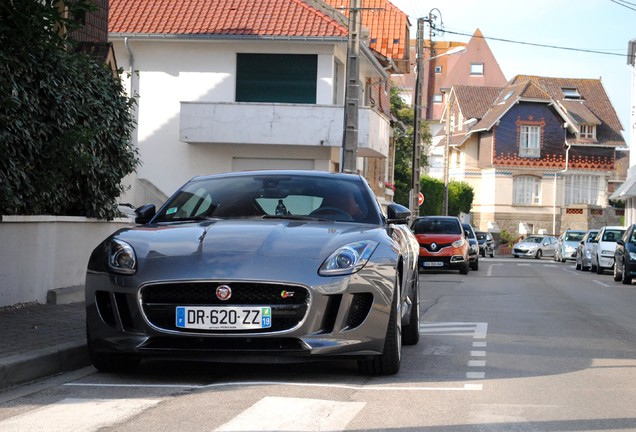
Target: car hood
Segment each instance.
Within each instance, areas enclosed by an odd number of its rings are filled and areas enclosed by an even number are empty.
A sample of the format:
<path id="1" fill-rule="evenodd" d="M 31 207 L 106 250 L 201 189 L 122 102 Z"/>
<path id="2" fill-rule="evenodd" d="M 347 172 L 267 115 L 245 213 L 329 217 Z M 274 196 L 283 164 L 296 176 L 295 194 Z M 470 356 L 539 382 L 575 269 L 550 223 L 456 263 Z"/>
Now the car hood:
<path id="1" fill-rule="evenodd" d="M 148 258 L 166 256 L 190 256 L 196 254 L 257 254 L 267 256 L 315 258 L 330 254 L 336 248 L 351 241 L 358 240 L 365 236 L 372 238 L 379 230 L 378 226 L 332 222 L 312 222 L 285 220 L 219 220 L 199 223 L 175 223 L 168 225 L 155 225 L 136 227 L 120 231 L 116 237 L 129 243 L 133 246 L 139 258 Z"/>
<path id="2" fill-rule="evenodd" d="M 426 234 L 415 234 L 415 236 L 420 243 L 430 243 L 434 242 L 439 243 L 451 243 L 457 240 L 462 238 L 464 236 L 457 234 L 432 234 L 428 233 Z"/>
<path id="3" fill-rule="evenodd" d="M 285 276 L 301 280 L 310 272 L 315 274 L 324 260 L 340 246 L 365 239 L 375 240 L 393 250 L 392 254 L 397 255 L 398 248 L 387 234 L 386 229 L 375 225 L 335 222 L 316 222 L 281 220 L 244 219 L 240 220 L 220 220 L 197 223 L 174 223 L 167 225 L 148 225 L 121 230 L 112 236 L 130 244 L 135 251 L 139 265 L 137 274 L 140 278 L 155 277 L 160 279 L 173 278 L 223 277 L 230 278 L 275 278 Z"/>
<path id="4" fill-rule="evenodd" d="M 529 248 L 538 247 L 543 245 L 542 243 L 530 242 L 519 242 L 514 245 L 514 247 L 525 248 Z"/>

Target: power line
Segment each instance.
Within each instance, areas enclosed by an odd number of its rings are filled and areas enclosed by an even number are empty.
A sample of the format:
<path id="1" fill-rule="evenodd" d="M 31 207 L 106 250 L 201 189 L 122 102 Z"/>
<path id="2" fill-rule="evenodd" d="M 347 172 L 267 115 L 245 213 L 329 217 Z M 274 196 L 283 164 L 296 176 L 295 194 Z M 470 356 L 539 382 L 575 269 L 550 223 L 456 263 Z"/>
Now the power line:
<path id="1" fill-rule="evenodd" d="M 518 44 L 523 45 L 533 46 L 545 48 L 557 49 L 581 52 L 597 54 L 617 56 L 623 57 L 627 57 L 627 54 L 614 53 L 605 51 L 567 47 L 553 45 L 543 44 L 528 42 L 518 41 L 507 39 L 493 37 L 477 36 L 476 35 L 467 33 L 450 31 L 449 30 L 437 29 L 438 30 L 446 33 L 464 36 L 475 37 L 480 37 L 484 39 L 489 40 Z"/>
<path id="2" fill-rule="evenodd" d="M 612 2 L 616 4 L 624 7 L 631 10 L 636 11 L 636 3 L 629 2 L 625 0 L 609 0 Z"/>

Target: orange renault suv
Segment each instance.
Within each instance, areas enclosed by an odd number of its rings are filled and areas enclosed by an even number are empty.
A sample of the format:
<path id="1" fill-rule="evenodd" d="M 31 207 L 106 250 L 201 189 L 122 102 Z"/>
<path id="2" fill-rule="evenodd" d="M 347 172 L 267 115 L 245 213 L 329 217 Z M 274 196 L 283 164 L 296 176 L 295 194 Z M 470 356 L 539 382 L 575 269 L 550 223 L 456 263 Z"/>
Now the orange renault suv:
<path id="1" fill-rule="evenodd" d="M 424 216 L 415 219 L 411 228 L 420 245 L 419 258 L 419 271 L 432 270 L 458 270 L 462 274 L 467 274 L 469 270 L 469 243 L 459 218 L 452 216 Z"/>

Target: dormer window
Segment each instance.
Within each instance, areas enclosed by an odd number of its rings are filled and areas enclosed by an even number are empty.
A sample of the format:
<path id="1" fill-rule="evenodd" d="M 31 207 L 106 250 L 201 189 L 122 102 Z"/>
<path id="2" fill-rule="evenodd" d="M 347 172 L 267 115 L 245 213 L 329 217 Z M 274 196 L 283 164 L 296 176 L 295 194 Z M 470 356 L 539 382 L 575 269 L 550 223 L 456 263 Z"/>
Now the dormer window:
<path id="1" fill-rule="evenodd" d="M 581 125 L 580 126 L 580 138 L 595 139 L 596 137 L 596 126 L 591 124 L 583 124 Z"/>
<path id="2" fill-rule="evenodd" d="M 576 99 L 574 100 L 582 99 L 582 97 L 578 90 L 575 88 L 561 88 L 562 92 L 564 96 L 564 99 L 571 99 L 569 100 Z"/>
<path id="3" fill-rule="evenodd" d="M 512 90 L 505 94 L 505 95 L 498 104 L 503 104 L 513 95 L 514 91 L 513 92 Z"/>
<path id="4" fill-rule="evenodd" d="M 484 75 L 484 64 L 482 63 L 472 63 L 470 66 L 470 75 L 476 75 L 480 76 Z"/>

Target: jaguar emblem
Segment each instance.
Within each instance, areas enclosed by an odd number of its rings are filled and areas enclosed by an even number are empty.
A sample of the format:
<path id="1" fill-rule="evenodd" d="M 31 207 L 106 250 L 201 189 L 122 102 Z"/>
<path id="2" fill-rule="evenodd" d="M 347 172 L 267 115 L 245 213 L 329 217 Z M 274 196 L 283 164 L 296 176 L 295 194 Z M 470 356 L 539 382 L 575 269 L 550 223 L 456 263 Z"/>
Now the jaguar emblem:
<path id="1" fill-rule="evenodd" d="M 231 288 L 227 285 L 219 285 L 216 289 L 216 296 L 219 300 L 224 301 L 225 301 L 231 298 L 232 292 Z"/>

